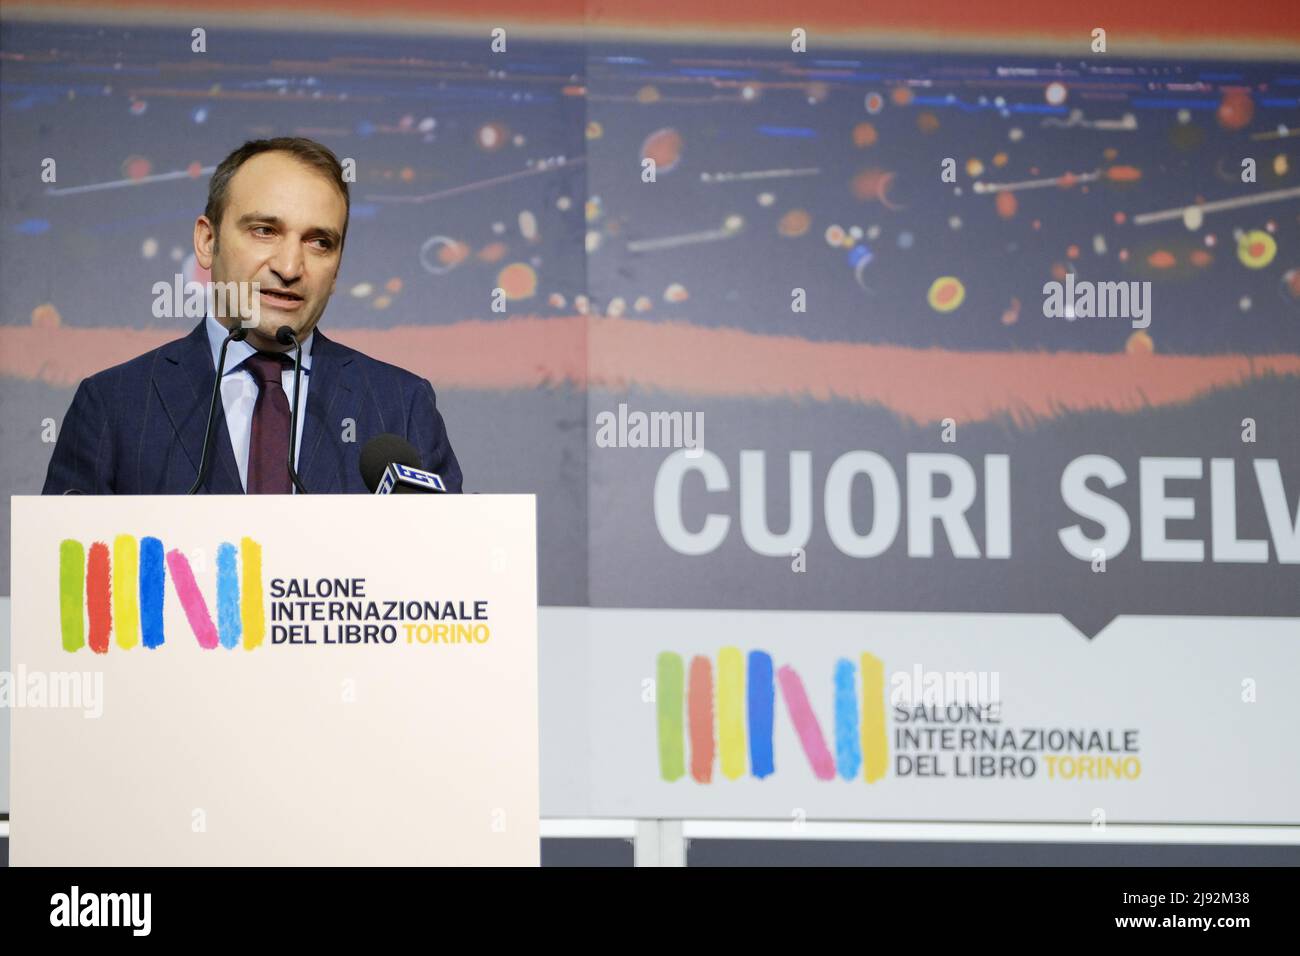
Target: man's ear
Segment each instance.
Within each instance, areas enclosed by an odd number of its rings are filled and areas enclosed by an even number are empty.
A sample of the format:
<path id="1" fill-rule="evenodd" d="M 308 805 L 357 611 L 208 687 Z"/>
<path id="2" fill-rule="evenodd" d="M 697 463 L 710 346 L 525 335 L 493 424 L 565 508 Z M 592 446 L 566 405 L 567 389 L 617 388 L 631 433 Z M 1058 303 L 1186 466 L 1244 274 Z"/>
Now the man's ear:
<path id="1" fill-rule="evenodd" d="M 205 270 L 210 270 L 216 249 L 216 233 L 212 223 L 205 215 L 200 215 L 195 222 L 193 243 L 197 262 Z"/>

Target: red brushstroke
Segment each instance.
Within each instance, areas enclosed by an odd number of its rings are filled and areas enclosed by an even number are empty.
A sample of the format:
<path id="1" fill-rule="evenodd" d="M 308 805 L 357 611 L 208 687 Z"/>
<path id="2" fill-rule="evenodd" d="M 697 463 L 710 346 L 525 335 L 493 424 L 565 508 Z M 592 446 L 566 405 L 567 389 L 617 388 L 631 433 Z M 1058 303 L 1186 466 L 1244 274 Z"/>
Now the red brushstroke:
<path id="1" fill-rule="evenodd" d="M 88 556 L 86 580 L 86 597 L 89 628 L 88 645 L 94 653 L 107 654 L 112 626 L 110 568 L 109 550 L 105 543 L 97 542 L 91 546 Z"/>
<path id="2" fill-rule="evenodd" d="M 714 698 L 711 660 L 705 656 L 697 656 L 692 659 L 689 680 L 688 714 L 691 745 L 691 777 L 699 783 L 707 783 L 711 781 L 715 750 L 714 719 Z"/>
<path id="3" fill-rule="evenodd" d="M 175 12 L 220 10 L 224 14 L 322 16 L 363 21 L 372 27 L 386 18 L 411 24 L 478 20 L 600 27 L 619 26 L 695 33 L 772 27 L 788 36 L 792 6 L 789 0 L 713 0 L 705 5 L 693 0 L 629 0 L 595 5 L 577 0 L 497 0 L 488 8 L 477 0 L 371 0 L 363 5 L 347 0 L 173 0 L 79 0 L 81 8 L 142 17 L 163 10 Z M 1078 8 L 1062 4 L 1019 2 L 971 3 L 967 0 L 876 0 L 869 4 L 852 4 L 837 0 L 803 0 L 797 5 L 799 25 L 826 35 L 854 30 L 945 35 L 1078 38 L 1082 26 Z M 1087 39 L 1092 24 L 1104 25 L 1111 36 L 1214 41 L 1256 39 L 1271 41 L 1300 38 L 1300 18 L 1285 16 L 1286 3 L 1226 4 L 1212 0 L 1090 0 L 1082 34 Z"/>
<path id="4" fill-rule="evenodd" d="M 965 351 L 860 343 L 811 341 L 797 337 L 640 319 L 572 317 L 519 317 L 498 321 L 468 320 L 445 326 L 400 326 L 387 329 L 327 329 L 331 338 L 426 377 L 440 390 L 525 390 L 554 387 L 595 388 L 618 392 L 634 387 L 689 396 L 850 402 L 883 407 L 916 424 L 929 424 L 950 416 L 971 423 L 1005 416 L 1023 427 L 1072 413 L 1099 410 L 1124 414 L 1186 403 L 1217 389 L 1234 388 L 1268 375 L 1300 375 L 1300 354 L 1130 355 L 1123 350 L 1127 328 L 1118 328 L 1115 353 L 1023 351 Z M 0 374 L 69 388 L 88 375 L 179 337 L 178 331 L 21 327 L 0 327 Z"/>
<path id="5" fill-rule="evenodd" d="M 1022 426 L 1072 413 L 1093 410 L 1129 413 L 1184 403 L 1218 388 L 1237 387 L 1265 374 L 1300 375 L 1300 355 L 1143 355 L 1066 352 L 958 351 L 869 344 L 810 341 L 792 336 L 762 335 L 735 329 L 705 329 L 681 323 L 654 323 L 622 319 L 592 320 L 589 341 L 589 386 L 618 390 L 633 385 L 686 395 L 854 402 L 882 406 L 917 424 L 937 422 L 948 416 L 964 421 L 984 421 L 1005 415 Z M 1117 332 L 1121 349 L 1127 327 Z"/>

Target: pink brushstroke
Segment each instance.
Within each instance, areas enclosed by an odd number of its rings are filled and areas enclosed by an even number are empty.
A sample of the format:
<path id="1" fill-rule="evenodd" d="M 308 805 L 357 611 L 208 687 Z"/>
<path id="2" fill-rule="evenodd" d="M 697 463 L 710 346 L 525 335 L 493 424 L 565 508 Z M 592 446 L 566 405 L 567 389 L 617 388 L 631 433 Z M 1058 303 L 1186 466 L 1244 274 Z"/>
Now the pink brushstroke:
<path id="1" fill-rule="evenodd" d="M 802 680 L 790 666 L 781 666 L 777 673 L 778 682 L 805 752 L 809 759 L 816 777 L 822 780 L 834 779 L 835 774 L 835 763 L 826 745 L 819 723 L 811 709 Z"/>
<path id="2" fill-rule="evenodd" d="M 205 649 L 212 649 L 218 646 L 219 638 L 206 603 L 197 585 L 189 562 L 185 555 L 176 548 L 167 553 L 167 563 L 174 586 L 190 625 L 201 647 Z"/>

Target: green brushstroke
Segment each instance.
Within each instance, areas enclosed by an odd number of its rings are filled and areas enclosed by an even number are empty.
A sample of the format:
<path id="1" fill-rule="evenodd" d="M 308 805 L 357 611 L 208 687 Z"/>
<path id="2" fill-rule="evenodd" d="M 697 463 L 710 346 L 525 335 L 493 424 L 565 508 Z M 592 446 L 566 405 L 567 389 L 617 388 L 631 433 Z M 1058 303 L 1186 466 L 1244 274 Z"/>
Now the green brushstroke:
<path id="1" fill-rule="evenodd" d="M 85 642 L 84 610 L 85 590 L 85 549 L 80 541 L 65 538 L 60 545 L 60 568 L 59 579 L 62 643 L 65 651 L 74 652 L 83 647 Z"/>
<path id="2" fill-rule="evenodd" d="M 684 776 L 684 728 L 683 724 L 684 702 L 684 664 L 681 656 L 671 652 L 661 652 L 657 659 L 656 698 L 657 703 L 660 774 L 663 780 L 672 782 Z"/>

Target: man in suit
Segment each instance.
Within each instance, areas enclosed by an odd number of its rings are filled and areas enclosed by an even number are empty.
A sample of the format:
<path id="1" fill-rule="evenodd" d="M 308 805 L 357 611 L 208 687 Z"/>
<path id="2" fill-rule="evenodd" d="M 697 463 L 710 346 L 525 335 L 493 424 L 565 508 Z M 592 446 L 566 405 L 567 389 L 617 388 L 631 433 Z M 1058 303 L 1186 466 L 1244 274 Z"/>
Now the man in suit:
<path id="1" fill-rule="evenodd" d="M 211 180 L 206 210 L 194 223 L 196 261 L 211 272 L 212 283 L 257 283 L 260 291 L 242 316 L 235 296 L 209 297 L 208 316 L 185 337 L 83 380 L 63 421 L 43 489 L 44 494 L 184 494 L 198 477 L 219 350 L 229 331 L 246 327 L 248 339 L 229 344 L 202 492 L 215 494 L 292 493 L 288 454 L 293 388 L 292 346 L 277 342 L 276 330 L 289 325 L 302 348 L 302 396 L 296 441 L 298 475 L 310 493 L 367 493 L 359 468 L 360 449 L 370 437 L 384 433 L 403 435 L 420 453 L 425 469 L 440 474 L 449 491 L 461 492 L 462 476 L 429 381 L 332 341 L 316 328 L 335 287 L 348 225 L 350 195 L 335 154 L 312 140 L 288 137 L 246 143 L 221 162 Z"/>

